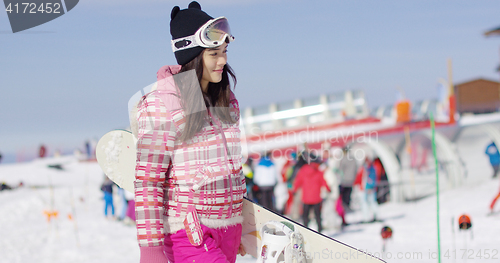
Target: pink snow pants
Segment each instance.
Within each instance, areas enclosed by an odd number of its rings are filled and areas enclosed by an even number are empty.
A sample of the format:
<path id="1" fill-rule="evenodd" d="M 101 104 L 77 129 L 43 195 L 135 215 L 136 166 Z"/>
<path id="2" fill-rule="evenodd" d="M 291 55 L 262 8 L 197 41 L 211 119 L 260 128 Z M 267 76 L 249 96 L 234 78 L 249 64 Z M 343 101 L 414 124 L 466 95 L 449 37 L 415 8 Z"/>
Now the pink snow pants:
<path id="1" fill-rule="evenodd" d="M 212 229 L 202 225 L 204 235 L 203 238 L 203 243 L 199 246 L 194 246 L 190 243 L 185 230 L 183 229 L 173 234 L 165 235 L 164 244 L 164 252 L 168 259 L 172 263 L 235 263 L 241 239 L 242 226 L 239 224 L 228 228 Z"/>

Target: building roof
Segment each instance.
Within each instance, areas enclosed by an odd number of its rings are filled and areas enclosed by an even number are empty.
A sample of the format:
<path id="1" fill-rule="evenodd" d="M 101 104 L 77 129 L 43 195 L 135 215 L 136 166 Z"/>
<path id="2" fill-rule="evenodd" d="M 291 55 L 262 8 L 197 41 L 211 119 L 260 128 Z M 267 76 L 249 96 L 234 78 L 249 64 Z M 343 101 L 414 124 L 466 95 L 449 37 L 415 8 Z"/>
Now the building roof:
<path id="1" fill-rule="evenodd" d="M 474 79 L 467 81 L 461 82 L 454 85 L 456 88 L 456 86 L 460 86 L 466 84 L 472 83 L 474 82 L 478 82 L 482 81 L 487 82 L 498 84 L 500 84 L 499 82 L 494 80 L 488 79 L 486 79 L 481 77 L 479 78 Z"/>

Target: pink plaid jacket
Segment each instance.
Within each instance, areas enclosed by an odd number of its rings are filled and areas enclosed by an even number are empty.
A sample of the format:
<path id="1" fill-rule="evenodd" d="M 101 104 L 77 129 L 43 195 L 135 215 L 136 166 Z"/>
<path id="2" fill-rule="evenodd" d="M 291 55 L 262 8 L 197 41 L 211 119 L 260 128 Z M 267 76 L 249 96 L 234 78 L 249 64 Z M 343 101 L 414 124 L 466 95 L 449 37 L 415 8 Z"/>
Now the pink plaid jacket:
<path id="1" fill-rule="evenodd" d="M 158 73 L 157 89 L 145 95 L 137 105 L 137 115 L 138 134 L 135 190 L 137 234 L 140 247 L 157 247 L 163 245 L 164 234 L 176 232 L 184 227 L 183 222 L 189 210 L 195 209 L 202 224 L 210 228 L 219 228 L 238 224 L 243 221 L 242 212 L 243 196 L 246 190 L 244 177 L 240 176 L 241 164 L 241 157 L 238 103 L 233 94 L 230 106 L 230 113 L 238 122 L 234 124 L 223 123 L 215 116 L 211 118 L 207 115 L 202 130 L 186 142 L 178 140 L 185 126 L 185 115 L 180 103 L 179 94 L 172 76 L 180 71 L 180 66 L 165 66 Z M 227 150 L 223 141 L 227 141 Z M 218 127 L 223 129 L 223 135 Z"/>

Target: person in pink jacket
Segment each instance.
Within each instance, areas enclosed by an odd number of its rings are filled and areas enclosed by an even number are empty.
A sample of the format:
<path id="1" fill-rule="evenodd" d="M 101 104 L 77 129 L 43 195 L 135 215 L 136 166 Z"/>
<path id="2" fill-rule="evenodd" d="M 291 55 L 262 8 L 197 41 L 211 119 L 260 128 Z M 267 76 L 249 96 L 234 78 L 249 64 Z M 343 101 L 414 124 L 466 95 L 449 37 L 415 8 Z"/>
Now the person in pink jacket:
<path id="1" fill-rule="evenodd" d="M 176 6 L 172 9 L 170 27 L 172 46 L 178 65 L 161 67 L 157 74 L 157 81 L 150 92 L 143 96 L 131 112 L 131 127 L 138 140 L 135 188 L 135 206 L 137 237 L 139 242 L 141 263 L 194 262 L 234 263 L 238 252 L 245 253 L 240 249 L 243 199 L 246 189 L 244 177 L 240 177 L 241 165 L 241 154 L 238 103 L 231 89 L 230 76 L 236 84 L 235 75 L 227 63 L 227 44 L 233 40 L 226 17 L 214 18 L 203 12 L 198 2 L 191 2 L 186 10 Z"/>
<path id="2" fill-rule="evenodd" d="M 302 188 L 303 215 L 302 216 L 304 226 L 308 227 L 309 219 L 309 214 L 311 209 L 313 209 L 318 227 L 318 232 L 322 231 L 321 209 L 322 199 L 320 195 L 321 193 L 321 188 L 324 187 L 330 192 L 331 190 L 325 180 L 323 176 L 324 172 L 319 170 L 319 163 L 315 162 L 311 162 L 302 166 L 298 172 L 295 180 L 293 186 L 292 192 L 294 193 L 300 188 Z"/>

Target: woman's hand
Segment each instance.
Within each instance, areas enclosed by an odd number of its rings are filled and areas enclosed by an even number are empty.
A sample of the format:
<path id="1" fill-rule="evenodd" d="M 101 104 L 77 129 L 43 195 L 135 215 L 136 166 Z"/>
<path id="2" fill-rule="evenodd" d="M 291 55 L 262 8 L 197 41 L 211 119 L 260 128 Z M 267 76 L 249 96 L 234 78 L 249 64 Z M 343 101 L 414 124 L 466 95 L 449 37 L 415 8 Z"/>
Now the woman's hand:
<path id="1" fill-rule="evenodd" d="M 245 256 L 246 254 L 246 252 L 244 248 L 242 243 L 240 243 L 238 250 L 238 254 L 242 255 L 240 256 Z"/>

